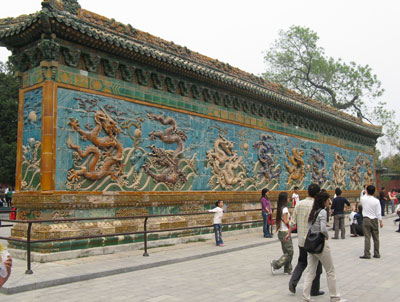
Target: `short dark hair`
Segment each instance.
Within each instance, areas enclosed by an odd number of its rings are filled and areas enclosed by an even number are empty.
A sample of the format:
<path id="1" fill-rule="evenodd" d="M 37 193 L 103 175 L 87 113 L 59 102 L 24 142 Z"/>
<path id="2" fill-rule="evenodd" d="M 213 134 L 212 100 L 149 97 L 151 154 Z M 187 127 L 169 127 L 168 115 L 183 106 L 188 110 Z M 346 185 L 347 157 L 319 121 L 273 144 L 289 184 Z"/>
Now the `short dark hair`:
<path id="1" fill-rule="evenodd" d="M 336 188 L 335 190 L 335 194 L 338 196 L 340 196 L 342 194 L 342 190 L 340 188 Z"/>
<path id="2" fill-rule="evenodd" d="M 215 202 L 215 206 L 218 207 L 220 202 L 223 200 L 218 200 Z"/>
<path id="3" fill-rule="evenodd" d="M 269 191 L 269 189 L 267 188 L 262 189 L 262 190 L 261 194 L 262 192 L 262 197 L 265 197 L 266 195 Z"/>
<path id="4" fill-rule="evenodd" d="M 382 187 L 381 190 L 384 190 L 385 188 L 386 187 Z"/>
<path id="5" fill-rule="evenodd" d="M 375 186 L 371 185 L 368 185 L 366 189 L 368 194 L 369 195 L 373 195 L 375 192 Z"/>
<path id="6" fill-rule="evenodd" d="M 299 187 L 297 186 L 295 186 L 294 189 L 295 190 L 299 189 Z"/>
<path id="7" fill-rule="evenodd" d="M 314 198 L 316 195 L 316 194 L 320 192 L 320 190 L 321 190 L 319 185 L 312 183 L 314 184 L 310 184 L 308 188 L 308 194 L 309 196 Z"/>

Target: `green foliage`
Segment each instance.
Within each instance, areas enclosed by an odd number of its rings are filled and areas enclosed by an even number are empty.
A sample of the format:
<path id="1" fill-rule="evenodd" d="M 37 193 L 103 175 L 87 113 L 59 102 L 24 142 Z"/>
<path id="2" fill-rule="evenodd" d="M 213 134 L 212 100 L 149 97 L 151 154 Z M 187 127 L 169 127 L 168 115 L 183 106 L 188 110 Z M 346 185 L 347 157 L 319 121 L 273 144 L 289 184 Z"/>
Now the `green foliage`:
<path id="1" fill-rule="evenodd" d="M 9 63 L 5 64 L 0 61 L 0 156 L 0 166 L 2 170 L 0 174 L 0 183 L 4 183 L 14 185 L 15 181 L 16 161 L 17 137 L 18 107 L 18 94 L 19 84 L 13 76 L 12 73 L 12 67 Z"/>
<path id="2" fill-rule="evenodd" d="M 388 172 L 396 173 L 400 173 L 400 154 L 394 154 L 396 155 L 389 156 L 383 159 L 382 162 L 383 167 L 387 168 L 388 170 Z"/>
<path id="3" fill-rule="evenodd" d="M 384 91 L 381 87 L 381 83 L 368 65 L 364 66 L 359 65 L 354 62 L 346 63 L 341 60 L 326 56 L 323 48 L 317 45 L 319 38 L 315 32 L 308 28 L 297 26 L 292 26 L 286 31 L 280 31 L 279 37 L 265 54 L 264 58 L 267 65 L 267 70 L 263 75 L 267 80 L 280 84 L 301 94 L 320 101 L 337 109 L 345 111 L 373 124 L 384 125 L 383 129 L 385 137 L 383 142 L 396 147 L 400 146 L 399 126 L 393 122 L 394 118 L 394 112 L 385 109 L 386 103 L 379 100 Z"/>

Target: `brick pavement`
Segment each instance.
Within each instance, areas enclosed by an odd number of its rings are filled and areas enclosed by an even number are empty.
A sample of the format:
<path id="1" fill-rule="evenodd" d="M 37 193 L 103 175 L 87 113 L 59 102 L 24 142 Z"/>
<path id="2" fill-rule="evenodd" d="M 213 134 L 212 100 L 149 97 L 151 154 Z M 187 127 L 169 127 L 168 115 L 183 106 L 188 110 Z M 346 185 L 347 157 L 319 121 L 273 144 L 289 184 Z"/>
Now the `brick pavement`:
<path id="1" fill-rule="evenodd" d="M 281 274 L 272 276 L 269 269 L 269 261 L 280 256 L 281 252 L 280 245 L 276 240 L 270 240 L 268 244 L 263 244 L 270 239 L 261 238 L 261 234 L 248 234 L 225 239 L 226 248 L 215 247 L 212 241 L 188 244 L 182 247 L 172 247 L 150 250 L 152 256 L 145 258 L 131 252 L 130 259 L 126 254 L 110 255 L 93 258 L 70 260 L 59 263 L 52 263 L 54 267 L 63 265 L 67 276 L 69 268 L 80 266 L 83 270 L 88 263 L 99 266 L 100 260 L 112 267 L 113 262 L 118 263 L 121 259 L 141 262 L 156 261 L 162 259 L 192 256 L 197 252 L 206 253 L 248 245 L 253 242 L 262 244 L 254 247 L 183 262 L 140 270 L 116 275 L 25 292 L 12 295 L 0 295 L 1 301 L 41 301 L 45 298 L 46 302 L 57 301 L 179 301 L 272 301 L 289 302 L 301 300 L 302 282 L 298 285 L 298 294 L 292 295 L 287 288 L 289 276 Z M 374 302 L 383 302 L 400 301 L 396 278 L 400 270 L 396 264 L 399 239 L 391 218 L 384 220 L 384 227 L 381 231 L 381 259 L 362 260 L 358 258 L 363 252 L 363 238 L 350 238 L 348 232 L 345 240 L 330 240 L 337 275 L 338 285 L 342 295 L 351 301 Z M 327 292 L 326 279 L 324 273 L 321 278 L 321 289 Z M 329 301 L 328 295 L 314 299 L 316 301 Z M 43 273 L 52 274 L 52 267 L 48 265 Z M 293 264 L 297 264 L 297 249 L 295 255 Z M 40 276 L 41 272 L 37 269 L 34 275 Z M 21 277 L 17 271 L 13 278 Z M 298 244 L 295 238 L 294 245 Z"/>

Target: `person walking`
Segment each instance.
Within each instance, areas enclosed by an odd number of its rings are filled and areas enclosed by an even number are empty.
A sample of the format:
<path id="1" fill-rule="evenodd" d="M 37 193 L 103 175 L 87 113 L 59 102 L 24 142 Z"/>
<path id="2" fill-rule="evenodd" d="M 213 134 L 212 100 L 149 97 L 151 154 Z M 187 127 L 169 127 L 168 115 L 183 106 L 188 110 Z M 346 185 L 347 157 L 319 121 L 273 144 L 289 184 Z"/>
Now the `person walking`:
<path id="1" fill-rule="evenodd" d="M 379 199 L 381 207 L 381 216 L 385 216 L 384 212 L 385 212 L 386 195 L 385 191 L 385 187 L 382 187 L 379 193 Z"/>
<path id="2" fill-rule="evenodd" d="M 326 226 L 326 219 L 327 213 L 325 209 L 329 202 L 329 194 L 326 192 L 320 192 L 315 197 L 312 209 L 309 215 L 308 220 L 309 226 L 312 233 L 322 233 L 325 237 L 326 240 L 322 252 L 318 254 L 308 254 L 308 265 L 305 274 L 302 301 L 311 302 L 311 291 L 313 280 L 315 277 L 318 264 L 320 262 L 325 269 L 330 297 L 330 302 L 346 302 L 349 300 L 341 298 L 341 297 L 337 287 L 335 271 L 330 248 L 327 241 L 330 238 Z"/>
<path id="3" fill-rule="evenodd" d="M 308 263 L 307 260 L 307 253 L 304 247 L 305 240 L 308 230 L 308 218 L 314 202 L 314 198 L 320 190 L 320 186 L 317 184 L 310 184 L 308 188 L 308 197 L 296 204 L 296 206 L 294 209 L 292 217 L 289 224 L 289 230 L 286 236 L 287 241 L 291 236 L 292 230 L 297 224 L 298 241 L 299 253 L 298 262 L 295 268 L 292 273 L 289 283 L 289 292 L 296 293 L 296 287 L 301 277 L 303 272 L 306 268 Z M 320 276 L 322 272 L 322 267 L 321 263 L 318 263 L 314 280 L 312 283 L 311 292 L 311 296 L 323 295 L 324 291 L 320 291 Z"/>
<path id="4" fill-rule="evenodd" d="M 364 259 L 371 259 L 370 247 L 371 235 L 374 242 L 374 258 L 380 258 L 379 247 L 379 233 L 378 220 L 381 229 L 383 226 L 380 203 L 373 195 L 375 192 L 375 187 L 372 185 L 367 186 L 367 187 L 367 194 L 361 198 L 361 204 L 363 208 L 362 212 L 363 218 L 364 244 L 364 254 L 359 258 Z"/>
<path id="5" fill-rule="evenodd" d="M 272 215 L 271 207 L 271 203 L 267 195 L 270 189 L 264 188 L 261 193 L 261 204 L 262 210 L 263 224 L 263 228 L 264 238 L 272 238 L 272 236 L 269 230 L 268 220 L 268 216 L 271 215 Z"/>
<path id="6" fill-rule="evenodd" d="M 271 266 L 271 271 L 273 275 L 277 269 L 280 269 L 283 265 L 284 269 L 284 273 L 290 275 L 292 271 L 292 264 L 291 264 L 293 256 L 293 246 L 291 238 L 285 238 L 288 233 L 288 227 L 290 218 L 290 214 L 287 206 L 288 204 L 288 194 L 285 192 L 280 192 L 277 203 L 276 220 L 276 230 L 278 233 L 278 237 L 281 243 L 283 254 L 278 260 L 273 260 L 270 262 Z"/>
<path id="7" fill-rule="evenodd" d="M 335 233 L 334 237 L 331 238 L 334 239 L 339 239 L 339 226 L 341 230 L 341 238 L 345 240 L 345 222 L 344 205 L 350 206 L 350 205 L 349 201 L 345 198 L 341 196 L 342 192 L 343 191 L 339 188 L 335 188 L 335 193 L 337 197 L 333 199 L 331 209 L 333 217 L 334 217 Z"/>
<path id="8" fill-rule="evenodd" d="M 218 199 L 215 203 L 215 208 L 210 210 L 208 210 L 208 212 L 212 212 L 214 213 L 213 224 L 215 236 L 216 244 L 217 246 L 222 247 L 224 246 L 222 238 L 222 227 L 223 207 L 223 201 Z"/>
<path id="9" fill-rule="evenodd" d="M 7 207 L 11 207 L 12 196 L 13 194 L 13 189 L 10 187 L 9 186 L 7 193 L 5 195 Z"/>
<path id="10" fill-rule="evenodd" d="M 7 185 L 4 190 L 4 201 L 5 207 L 8 207 L 8 198 L 9 188 Z"/>

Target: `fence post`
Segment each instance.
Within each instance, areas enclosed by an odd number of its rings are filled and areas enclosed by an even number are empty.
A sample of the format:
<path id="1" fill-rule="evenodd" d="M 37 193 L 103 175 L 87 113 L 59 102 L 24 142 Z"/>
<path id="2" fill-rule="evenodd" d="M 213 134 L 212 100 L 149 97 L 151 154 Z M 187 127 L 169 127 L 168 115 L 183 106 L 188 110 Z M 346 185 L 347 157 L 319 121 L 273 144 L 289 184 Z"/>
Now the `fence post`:
<path id="1" fill-rule="evenodd" d="M 144 252 L 143 256 L 149 256 L 148 252 L 147 251 L 147 223 L 148 217 L 146 217 L 144 221 Z"/>
<path id="2" fill-rule="evenodd" d="M 31 234 L 32 222 L 30 222 L 28 223 L 27 238 L 27 269 L 25 273 L 26 274 L 33 274 L 33 272 L 31 269 Z"/>

